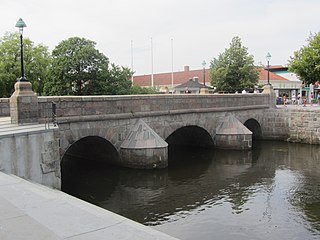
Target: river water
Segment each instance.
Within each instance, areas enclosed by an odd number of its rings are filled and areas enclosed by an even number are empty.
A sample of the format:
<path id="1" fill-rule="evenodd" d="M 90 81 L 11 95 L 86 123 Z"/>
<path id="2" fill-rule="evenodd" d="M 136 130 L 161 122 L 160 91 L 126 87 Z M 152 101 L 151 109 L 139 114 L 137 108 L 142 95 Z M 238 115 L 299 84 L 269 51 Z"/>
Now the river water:
<path id="1" fill-rule="evenodd" d="M 252 151 L 236 151 L 199 149 L 178 147 L 170 148 L 169 157 L 169 168 L 161 170 L 137 170 L 105 165 L 86 164 L 82 165 L 75 161 L 68 161 L 67 165 L 63 167 L 63 191 L 129 218 L 181 239 L 235 239 L 239 240 L 260 239 L 320 239 L 320 146 L 272 141 L 260 141 L 255 143 Z"/>

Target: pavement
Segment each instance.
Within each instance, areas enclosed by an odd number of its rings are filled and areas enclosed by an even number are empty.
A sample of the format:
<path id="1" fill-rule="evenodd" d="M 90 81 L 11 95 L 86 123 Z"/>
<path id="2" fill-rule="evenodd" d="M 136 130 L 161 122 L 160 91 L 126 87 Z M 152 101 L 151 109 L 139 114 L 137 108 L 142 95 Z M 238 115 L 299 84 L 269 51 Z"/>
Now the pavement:
<path id="1" fill-rule="evenodd" d="M 21 125 L 11 124 L 11 118 L 9 117 L 0 117 L 0 137 L 3 136 L 3 137 L 16 135 L 23 134 L 27 132 L 31 132 L 37 131 L 35 132 L 42 131 L 48 131 L 49 129 L 53 130 L 54 129 L 58 129 L 58 127 L 53 125 L 52 123 L 48 124 L 27 124 Z"/>
<path id="2" fill-rule="evenodd" d="M 285 105 L 281 104 L 282 105 L 277 105 L 276 104 L 277 108 L 281 108 L 296 109 L 314 110 L 320 110 L 320 105 L 318 104 L 306 104 L 306 106 L 302 105 L 304 104 L 297 105 L 299 104 L 289 104 Z"/>
<path id="3" fill-rule="evenodd" d="M 16 176 L 7 174 L 0 172 L 0 240 L 59 240 L 63 239 L 78 240 L 128 239 L 133 240 L 170 240 L 177 239 L 163 233 L 96 206 L 76 198 L 57 190 L 51 189 L 42 185 L 29 182 Z"/>

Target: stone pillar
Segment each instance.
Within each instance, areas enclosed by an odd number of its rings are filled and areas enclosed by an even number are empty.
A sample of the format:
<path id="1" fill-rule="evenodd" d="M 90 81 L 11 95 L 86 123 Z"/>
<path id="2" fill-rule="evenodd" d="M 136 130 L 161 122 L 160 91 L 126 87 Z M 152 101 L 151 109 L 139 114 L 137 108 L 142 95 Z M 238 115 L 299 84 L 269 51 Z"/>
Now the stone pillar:
<path id="1" fill-rule="evenodd" d="M 263 92 L 261 93 L 265 94 L 269 94 L 270 97 L 269 102 L 271 108 L 276 108 L 276 95 L 272 85 L 270 84 L 266 84 L 263 88 Z"/>
<path id="2" fill-rule="evenodd" d="M 201 88 L 200 90 L 200 94 L 209 94 L 209 92 L 207 88 Z"/>
<path id="3" fill-rule="evenodd" d="M 32 85 L 30 82 L 24 81 L 20 81 L 22 82 L 16 82 L 15 87 L 15 91 L 10 98 L 10 109 L 11 123 L 14 124 L 23 124 L 38 123 L 38 98 L 36 94 L 32 91 Z"/>

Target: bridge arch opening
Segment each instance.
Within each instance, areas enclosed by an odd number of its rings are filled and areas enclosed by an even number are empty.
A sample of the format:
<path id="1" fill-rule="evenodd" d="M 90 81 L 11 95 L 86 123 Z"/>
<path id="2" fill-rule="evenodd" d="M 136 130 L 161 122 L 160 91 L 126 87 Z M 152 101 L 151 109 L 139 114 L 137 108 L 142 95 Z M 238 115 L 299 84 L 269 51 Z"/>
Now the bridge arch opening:
<path id="1" fill-rule="evenodd" d="M 67 150 L 62 159 L 62 162 L 71 158 L 83 162 L 87 162 L 89 164 L 104 163 L 112 163 L 117 162 L 119 156 L 118 152 L 111 142 L 101 137 L 97 136 L 87 136 L 77 141 L 70 146 Z"/>
<path id="2" fill-rule="evenodd" d="M 261 127 L 258 121 L 254 119 L 248 119 L 244 124 L 252 133 L 252 139 L 255 140 L 262 139 L 262 134 Z"/>
<path id="3" fill-rule="evenodd" d="M 78 178 L 88 178 L 92 176 L 96 172 L 103 171 L 103 169 L 107 169 L 112 167 L 116 162 L 119 162 L 119 154 L 115 147 L 107 140 L 101 137 L 95 136 L 87 136 L 77 141 L 70 146 L 62 158 L 61 163 L 61 189 L 66 192 L 70 194 L 78 188 L 84 187 L 83 184 L 83 180 Z"/>
<path id="4" fill-rule="evenodd" d="M 169 145 L 169 147 L 173 145 L 180 146 L 189 146 L 205 148 L 213 148 L 214 144 L 213 140 L 210 134 L 204 129 L 200 127 L 196 126 L 187 126 L 179 128 L 170 135 L 167 137 L 166 141 Z"/>
<path id="5" fill-rule="evenodd" d="M 171 180 L 175 180 L 175 175 L 180 176 L 184 175 L 188 178 L 197 178 L 206 171 L 211 163 L 212 159 L 209 157 L 214 147 L 214 143 L 212 138 L 210 134 L 204 129 L 198 126 L 190 125 L 192 126 L 185 126 L 178 129 L 168 136 L 166 140 L 168 144 L 168 162 L 169 160 L 168 169 L 168 175 Z"/>

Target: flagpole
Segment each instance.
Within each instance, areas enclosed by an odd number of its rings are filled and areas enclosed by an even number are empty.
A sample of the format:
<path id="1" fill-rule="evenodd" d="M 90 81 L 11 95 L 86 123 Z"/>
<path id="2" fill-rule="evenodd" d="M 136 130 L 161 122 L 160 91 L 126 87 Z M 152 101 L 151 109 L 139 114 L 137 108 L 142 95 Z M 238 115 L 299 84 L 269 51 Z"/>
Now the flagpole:
<path id="1" fill-rule="evenodd" d="M 131 40 L 131 68 L 132 74 L 131 79 L 133 85 L 133 71 L 134 73 L 133 66 L 133 40 Z"/>
<path id="2" fill-rule="evenodd" d="M 154 83 L 153 68 L 153 41 L 151 36 L 151 86 L 154 87 Z"/>
<path id="3" fill-rule="evenodd" d="M 173 62 L 173 37 L 171 40 L 171 60 L 172 64 L 171 68 L 172 66 L 171 73 L 171 82 L 172 92 L 173 90 L 174 83 L 173 72 L 173 67 L 174 69 Z"/>

